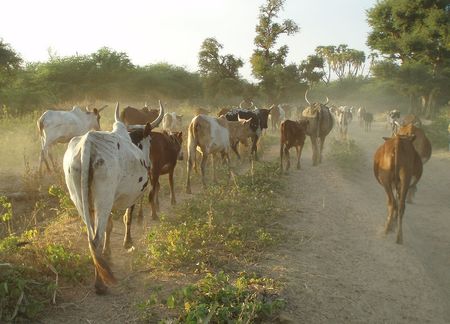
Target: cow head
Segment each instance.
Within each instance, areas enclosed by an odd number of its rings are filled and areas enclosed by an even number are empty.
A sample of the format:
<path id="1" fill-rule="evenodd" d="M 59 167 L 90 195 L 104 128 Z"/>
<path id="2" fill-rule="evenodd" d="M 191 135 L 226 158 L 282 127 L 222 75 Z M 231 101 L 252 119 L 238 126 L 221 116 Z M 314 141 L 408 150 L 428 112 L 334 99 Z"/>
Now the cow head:
<path id="1" fill-rule="evenodd" d="M 151 162 L 149 156 L 150 156 L 151 136 L 151 132 L 152 128 L 149 122 L 144 127 L 134 128 L 129 131 L 129 135 L 132 141 L 143 153 L 146 168 L 151 168 Z"/>
<path id="2" fill-rule="evenodd" d="M 258 109 L 258 110 L 257 114 L 259 115 L 261 131 L 263 129 L 267 129 L 268 127 L 267 122 L 268 124 L 268 117 L 270 113 L 270 109 Z"/>
<path id="3" fill-rule="evenodd" d="M 100 130 L 100 112 L 105 109 L 108 105 L 105 105 L 99 109 L 95 108 L 91 110 L 90 110 L 88 106 L 86 108 L 86 114 L 90 117 L 88 117 L 90 121 L 90 128 L 96 130 Z"/>

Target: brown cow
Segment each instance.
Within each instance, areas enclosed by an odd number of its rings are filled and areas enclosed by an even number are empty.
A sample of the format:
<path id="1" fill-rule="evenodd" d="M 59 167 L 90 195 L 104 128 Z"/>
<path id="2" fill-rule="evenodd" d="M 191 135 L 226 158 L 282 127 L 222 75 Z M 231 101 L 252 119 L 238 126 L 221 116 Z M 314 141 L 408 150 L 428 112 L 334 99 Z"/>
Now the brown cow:
<path id="1" fill-rule="evenodd" d="M 306 136 L 306 131 L 310 120 L 300 120 L 298 121 L 286 120 L 281 123 L 280 128 L 281 135 L 280 138 L 280 168 L 283 173 L 283 156 L 285 155 L 287 160 L 286 167 L 286 171 L 288 171 L 290 167 L 290 161 L 289 152 L 290 148 L 295 147 L 297 152 L 297 169 L 301 169 L 300 160 L 303 147 Z"/>
<path id="2" fill-rule="evenodd" d="M 308 119 L 309 123 L 307 131 L 307 135 L 310 136 L 311 141 L 313 154 L 312 157 L 313 162 L 313 166 L 317 166 L 318 164 L 322 162 L 322 153 L 325 139 L 332 129 L 334 124 L 334 120 L 332 114 L 329 109 L 326 105 L 329 102 L 328 97 L 324 104 L 320 103 L 310 103 L 307 98 L 307 90 L 305 93 L 305 99 L 309 106 L 303 110 L 302 115 L 302 119 Z"/>
<path id="3" fill-rule="evenodd" d="M 281 111 L 279 106 L 277 105 L 273 105 L 269 108 L 270 110 L 270 117 L 271 121 L 272 131 L 275 131 L 278 127 L 280 125 L 281 119 L 280 121 L 281 115 Z"/>
<path id="4" fill-rule="evenodd" d="M 149 194 L 149 199 L 152 210 L 152 219 L 158 219 L 157 212 L 159 209 L 159 190 L 160 188 L 159 179 L 160 175 L 169 174 L 169 181 L 171 200 L 172 205 L 176 204 L 173 177 L 174 170 L 178 160 L 183 160 L 182 143 L 182 132 L 174 132 L 170 134 L 166 132 L 161 133 L 155 132 L 151 132 L 152 143 L 150 154 L 150 159 L 152 164 L 150 173 L 151 175 L 151 182 L 152 188 Z"/>
<path id="5" fill-rule="evenodd" d="M 396 135 L 391 138 L 384 137 L 385 142 L 377 150 L 374 156 L 374 174 L 378 182 L 384 187 L 388 200 L 388 214 L 385 229 L 386 234 L 392 230 L 392 224 L 395 219 L 397 220 L 397 238 L 396 242 L 400 245 L 403 241 L 402 232 L 402 220 L 405 209 L 405 202 L 410 186 L 414 186 L 419 180 L 422 174 L 422 163 L 420 158 L 413 145 L 414 136 L 404 136 Z"/>
<path id="6" fill-rule="evenodd" d="M 139 109 L 128 106 L 121 111 L 120 118 L 122 122 L 126 125 L 145 125 L 146 123 L 150 123 L 154 121 L 158 117 L 159 111 L 158 109 L 148 109 L 146 104 L 143 108 Z"/>
<path id="7" fill-rule="evenodd" d="M 417 127 L 412 123 L 410 123 L 401 127 L 398 131 L 398 135 L 404 135 L 415 136 L 415 140 L 413 142 L 413 146 L 421 159 L 423 165 L 430 159 L 432 152 L 432 148 L 431 143 L 421 128 Z M 411 204 L 416 191 L 417 191 L 417 186 L 412 186 L 408 194 L 407 202 Z"/>

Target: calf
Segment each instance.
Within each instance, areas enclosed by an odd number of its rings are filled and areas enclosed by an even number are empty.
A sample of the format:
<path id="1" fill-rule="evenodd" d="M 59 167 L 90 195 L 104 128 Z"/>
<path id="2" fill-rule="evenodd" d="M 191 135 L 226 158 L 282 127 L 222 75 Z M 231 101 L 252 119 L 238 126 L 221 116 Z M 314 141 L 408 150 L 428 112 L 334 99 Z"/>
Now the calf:
<path id="1" fill-rule="evenodd" d="M 178 115 L 174 112 L 170 112 L 172 113 L 166 113 L 163 118 L 162 125 L 163 130 L 170 131 L 180 131 L 182 127 L 182 119 L 183 115 Z"/>
<path id="2" fill-rule="evenodd" d="M 388 214 L 385 226 L 385 234 L 392 230 L 392 224 L 395 219 L 397 222 L 397 238 L 396 242 L 400 245 L 403 241 L 402 232 L 402 220 L 405 209 L 405 201 L 409 188 L 416 185 L 422 174 L 422 162 L 413 145 L 414 136 L 406 136 L 396 135 L 391 138 L 384 138 L 385 142 L 377 150 L 374 156 L 374 174 L 377 180 L 383 187 L 386 193 L 388 201 Z"/>
<path id="3" fill-rule="evenodd" d="M 182 132 L 175 132 L 170 134 L 166 132 L 160 133 L 156 132 L 152 132 L 152 143 L 150 152 L 151 168 L 151 182 L 152 188 L 149 194 L 149 199 L 151 206 L 153 219 L 158 219 L 157 212 L 159 209 L 159 189 L 160 191 L 159 177 L 165 174 L 169 174 L 169 181 L 171 200 L 172 205 L 176 204 L 173 176 L 175 167 L 177 163 L 177 160 L 183 160 L 182 141 Z"/>
<path id="4" fill-rule="evenodd" d="M 295 147 L 297 152 L 297 169 L 301 169 L 300 160 L 303 147 L 306 136 L 306 132 L 309 124 L 309 120 L 300 120 L 298 121 L 286 120 L 281 123 L 280 128 L 281 135 L 280 138 L 280 168 L 283 173 L 283 157 L 286 156 L 287 163 L 286 164 L 286 171 L 288 171 L 290 167 L 290 159 L 289 152 L 290 148 Z"/>
<path id="5" fill-rule="evenodd" d="M 74 106 L 71 111 L 60 111 L 48 110 L 43 113 L 37 121 L 37 125 L 40 137 L 41 145 L 41 149 L 39 167 L 39 172 L 42 173 L 43 162 L 46 166 L 48 172 L 50 170 L 48 159 L 50 159 L 54 168 L 57 166 L 50 152 L 50 148 L 57 143 L 68 143 L 73 137 L 82 135 L 91 130 L 100 130 L 100 112 L 108 106 L 106 105 L 97 110 L 95 107 L 91 112 L 87 107 L 85 111 L 79 107 Z"/>
<path id="6" fill-rule="evenodd" d="M 227 121 L 222 118 L 216 118 L 204 115 L 197 115 L 192 120 L 188 129 L 188 135 L 187 150 L 188 154 L 187 163 L 187 173 L 186 192 L 191 194 L 190 173 L 195 162 L 196 150 L 198 149 L 202 155 L 201 168 L 202 180 L 203 186 L 206 186 L 205 177 L 205 169 L 208 155 L 212 154 L 212 164 L 214 181 L 216 178 L 214 156 L 216 153 L 220 153 L 228 166 L 229 161 L 230 138 Z"/>
<path id="7" fill-rule="evenodd" d="M 131 218 L 131 212 L 128 208 L 143 194 L 148 182 L 148 175 L 150 144 L 150 131 L 161 121 L 163 114 L 163 108 L 160 104 L 160 115 L 155 122 L 145 126 L 137 146 L 133 144 L 125 125 L 119 119 L 119 104 L 117 103 L 115 114 L 115 121 L 112 132 L 102 131 L 91 131 L 83 136 L 74 137 L 70 142 L 64 156 L 64 171 L 66 183 L 72 200 L 87 227 L 87 233 L 90 251 L 95 267 L 95 287 L 97 293 L 105 293 L 108 284 L 112 284 L 116 281 L 108 264 L 102 255 L 110 256 L 110 235 L 112 228 L 111 209 L 128 209 L 125 216 Z M 128 226 L 123 245 L 130 243 L 129 228 Z"/>

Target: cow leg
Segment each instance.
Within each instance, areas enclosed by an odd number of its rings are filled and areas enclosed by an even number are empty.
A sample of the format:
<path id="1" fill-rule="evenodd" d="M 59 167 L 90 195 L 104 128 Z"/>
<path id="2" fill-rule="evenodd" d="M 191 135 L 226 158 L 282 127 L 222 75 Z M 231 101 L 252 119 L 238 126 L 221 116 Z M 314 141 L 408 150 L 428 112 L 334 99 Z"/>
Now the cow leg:
<path id="1" fill-rule="evenodd" d="M 108 221 L 105 234 L 105 238 L 104 243 L 103 250 L 102 254 L 108 259 L 111 257 L 111 252 L 110 241 L 111 233 L 113 228 L 113 224 L 112 217 L 111 215 L 108 220 Z"/>
<path id="2" fill-rule="evenodd" d="M 398 196 L 398 204 L 397 225 L 397 238 L 396 243 L 398 244 L 402 244 L 403 242 L 402 227 L 402 221 L 405 209 L 405 201 L 408 189 L 408 188 L 405 184 L 404 188 L 401 188 L 400 193 Z"/>
<path id="3" fill-rule="evenodd" d="M 125 234 L 124 241 L 123 245 L 125 249 L 130 249 L 132 246 L 131 229 L 132 215 L 135 205 L 133 205 L 127 209 L 123 217 L 123 221 L 126 229 Z"/>
<path id="4" fill-rule="evenodd" d="M 234 151 L 239 161 L 241 159 L 240 154 L 239 155 L 238 149 L 237 147 L 239 142 L 238 141 L 234 143 L 231 146 L 232 150 Z"/>
<path id="5" fill-rule="evenodd" d="M 286 173 L 290 168 L 290 157 L 289 150 L 290 148 L 286 145 L 284 149 L 284 153 L 286 158 Z"/>
<path id="6" fill-rule="evenodd" d="M 140 199 L 139 206 L 139 210 L 137 218 L 137 223 L 138 225 L 142 225 L 143 223 L 144 216 L 143 215 L 143 203 L 144 197 L 143 195 Z"/>
<path id="7" fill-rule="evenodd" d="M 313 166 L 317 166 L 318 164 L 318 160 L 317 153 L 318 155 L 317 138 L 315 136 L 311 136 L 310 139 L 311 139 L 312 149 L 312 154 Z"/>
<path id="8" fill-rule="evenodd" d="M 412 204 L 413 204 L 413 199 L 415 195 L 416 191 L 417 193 L 417 189 L 416 185 L 415 185 L 410 188 L 409 188 L 407 196 L 407 203 Z"/>
<path id="9" fill-rule="evenodd" d="M 202 155 L 201 166 L 201 170 L 202 182 L 204 189 L 206 186 L 205 173 L 207 160 L 208 156 L 208 154 L 204 153 Z M 213 160 L 213 173 L 214 171 L 214 158 Z M 215 178 L 215 174 L 214 172 L 214 176 Z"/>
<path id="10" fill-rule="evenodd" d="M 53 157 L 52 152 L 51 154 L 50 150 L 48 150 L 48 155 L 52 164 L 54 172 L 55 170 L 56 172 L 57 167 L 57 163 L 56 163 L 54 158 Z"/>
<path id="11" fill-rule="evenodd" d="M 393 219 L 395 218 L 395 214 L 397 210 L 397 203 L 393 193 L 392 188 L 390 185 L 384 185 L 384 188 L 386 192 L 388 200 L 387 202 L 388 206 L 388 213 L 387 220 L 385 226 L 385 234 L 393 230 L 392 229 Z"/>
<path id="12" fill-rule="evenodd" d="M 171 204 L 174 205 L 176 204 L 176 201 L 174 187 L 174 182 L 173 178 L 174 168 L 172 168 L 169 173 L 169 183 L 171 198 Z"/>
<path id="13" fill-rule="evenodd" d="M 152 179 L 152 188 L 150 191 L 149 196 L 149 200 L 150 202 L 152 219 L 158 219 L 157 213 L 156 202 L 156 189 L 157 191 L 156 185 Z"/>
<path id="14" fill-rule="evenodd" d="M 216 185 L 218 181 L 217 182 L 216 167 L 216 153 L 213 153 L 211 156 L 212 167 L 213 173 L 213 181 Z"/>
<path id="15" fill-rule="evenodd" d="M 301 155 L 303 147 L 303 145 L 298 145 L 300 146 L 296 146 L 297 156 L 297 169 L 300 170 L 301 168 L 301 162 L 300 164 Z"/>
<path id="16" fill-rule="evenodd" d="M 257 148 L 258 136 L 253 136 L 252 139 L 251 156 L 253 156 L 254 160 L 257 161 L 258 161 L 257 152 Z"/>
<path id="17" fill-rule="evenodd" d="M 191 189 L 190 180 L 190 176 L 193 165 L 193 158 L 195 159 L 195 155 L 194 158 L 188 151 L 187 166 L 187 173 L 186 188 L 186 192 L 187 194 L 191 194 L 192 193 Z"/>
<path id="18" fill-rule="evenodd" d="M 320 147 L 319 152 L 319 163 L 322 163 L 322 154 L 325 140 L 325 136 L 321 136 L 323 137 L 320 137 L 319 142 Z"/>

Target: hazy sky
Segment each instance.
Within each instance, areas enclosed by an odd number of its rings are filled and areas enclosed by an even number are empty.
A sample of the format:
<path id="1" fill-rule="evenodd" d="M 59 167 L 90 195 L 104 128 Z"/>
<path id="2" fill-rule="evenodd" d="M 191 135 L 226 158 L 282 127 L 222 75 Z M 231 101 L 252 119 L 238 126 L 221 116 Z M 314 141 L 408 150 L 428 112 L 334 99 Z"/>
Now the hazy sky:
<path id="1" fill-rule="evenodd" d="M 25 61 L 48 61 L 48 47 L 61 56 L 92 53 L 105 46 L 117 51 L 126 52 L 134 64 L 141 65 L 164 62 L 184 67 L 191 71 L 197 71 L 197 57 L 202 41 L 208 37 L 215 37 L 224 47 L 221 54 L 232 54 L 245 60 L 245 67 L 241 69 L 241 75 L 250 80 L 251 70 L 248 61 L 254 49 L 253 41 L 260 7 L 266 0 L 167 0 L 163 1 L 149 0 L 143 1 L 89 0 L 66 1 L 62 0 L 6 0 L 1 2 L 0 37 L 22 56 Z M 286 0 L 284 10 L 279 14 L 280 19 L 293 19 L 301 29 L 297 35 L 279 38 L 278 47 L 285 44 L 289 46 L 289 53 L 287 63 L 298 63 L 314 52 L 316 46 L 347 44 L 351 48 L 370 52 L 365 44 L 369 28 L 367 24 L 365 10 L 375 5 L 376 0 Z"/>

